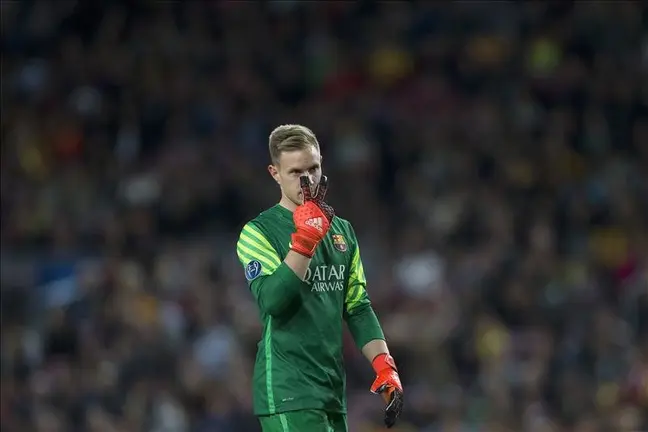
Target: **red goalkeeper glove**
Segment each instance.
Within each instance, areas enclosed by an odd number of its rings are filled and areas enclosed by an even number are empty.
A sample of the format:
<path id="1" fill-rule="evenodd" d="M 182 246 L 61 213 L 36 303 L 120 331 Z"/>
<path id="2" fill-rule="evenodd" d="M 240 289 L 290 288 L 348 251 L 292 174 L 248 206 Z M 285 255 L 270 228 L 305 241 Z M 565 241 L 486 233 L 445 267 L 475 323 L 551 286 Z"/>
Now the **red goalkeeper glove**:
<path id="1" fill-rule="evenodd" d="M 301 176 L 300 181 L 303 197 L 303 203 L 297 207 L 293 214 L 293 218 L 296 228 L 296 232 L 292 234 L 291 241 L 291 250 L 307 257 L 312 258 L 315 252 L 316 247 L 324 238 L 330 228 L 330 224 L 334 216 L 334 209 L 323 201 L 328 188 L 328 180 L 326 176 L 322 176 L 314 198 L 312 195 L 310 182 L 308 176 Z"/>
<path id="2" fill-rule="evenodd" d="M 401 414 L 403 405 L 403 389 L 394 360 L 389 354 L 384 353 L 375 357 L 372 363 L 373 368 L 377 376 L 371 387 L 371 392 L 382 396 L 386 404 L 384 422 L 389 429 L 395 424 L 396 420 Z"/>

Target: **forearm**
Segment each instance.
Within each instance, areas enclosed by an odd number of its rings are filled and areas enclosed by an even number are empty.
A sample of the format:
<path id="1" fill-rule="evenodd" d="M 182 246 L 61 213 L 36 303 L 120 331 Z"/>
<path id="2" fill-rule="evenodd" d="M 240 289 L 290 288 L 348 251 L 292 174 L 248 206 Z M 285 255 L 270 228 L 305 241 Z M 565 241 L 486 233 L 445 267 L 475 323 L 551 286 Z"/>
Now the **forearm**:
<path id="1" fill-rule="evenodd" d="M 284 262 L 295 274 L 302 282 L 305 278 L 305 276 L 311 262 L 311 258 L 305 256 L 291 250 L 289 251 L 284 260 Z"/>
<path id="2" fill-rule="evenodd" d="M 290 252 L 285 261 L 271 274 L 253 282 L 252 289 L 260 309 L 262 313 L 273 316 L 281 315 L 299 295 L 300 289 L 304 287 L 303 276 L 306 272 L 304 270 L 301 278 L 291 266 L 295 262 L 289 262 Z"/>
<path id="3" fill-rule="evenodd" d="M 346 318 L 347 324 L 357 346 L 363 353 L 367 357 L 378 350 L 382 347 L 387 348 L 384 339 L 384 335 L 375 312 L 369 303 L 358 307 L 347 313 Z M 373 359 L 369 358 L 370 362 Z"/>

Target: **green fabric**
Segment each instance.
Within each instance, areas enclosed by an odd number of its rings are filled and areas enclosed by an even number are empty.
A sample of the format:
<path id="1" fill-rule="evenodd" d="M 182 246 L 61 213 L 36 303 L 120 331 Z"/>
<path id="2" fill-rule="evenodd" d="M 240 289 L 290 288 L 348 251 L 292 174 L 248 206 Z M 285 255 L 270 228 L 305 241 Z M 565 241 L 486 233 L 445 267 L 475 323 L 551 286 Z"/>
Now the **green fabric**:
<path id="1" fill-rule="evenodd" d="M 271 277 L 262 277 L 250 285 L 261 312 L 267 315 L 280 315 L 286 311 L 299 295 L 300 290 L 303 290 L 306 285 L 285 263 L 282 263 L 274 272 Z"/>
<path id="2" fill-rule="evenodd" d="M 300 410 L 266 416 L 260 416 L 259 421 L 263 432 L 348 432 L 346 415 L 341 413 L 328 413 L 322 410 Z"/>
<path id="3" fill-rule="evenodd" d="M 352 335 L 358 349 L 362 349 L 368 342 L 378 339 L 384 339 L 384 335 L 379 323 L 378 319 L 373 309 L 370 305 L 364 305 L 352 310 L 351 313 L 346 313 L 345 317 L 349 329 Z"/>
<path id="4" fill-rule="evenodd" d="M 291 211 L 277 205 L 262 213 L 243 228 L 237 246 L 237 254 L 246 274 L 249 287 L 259 306 L 260 319 L 264 327 L 255 362 L 253 384 L 254 413 L 259 416 L 302 410 L 323 410 L 329 413 L 346 413 L 345 376 L 343 358 L 343 321 L 346 320 L 356 343 L 360 348 L 373 339 L 383 339 L 383 335 L 367 295 L 365 278 L 356 237 L 349 222 L 337 217 L 332 222 L 331 229 L 316 251 L 306 276 L 306 281 L 302 281 L 282 262 L 288 253 L 291 235 L 295 230 Z"/>

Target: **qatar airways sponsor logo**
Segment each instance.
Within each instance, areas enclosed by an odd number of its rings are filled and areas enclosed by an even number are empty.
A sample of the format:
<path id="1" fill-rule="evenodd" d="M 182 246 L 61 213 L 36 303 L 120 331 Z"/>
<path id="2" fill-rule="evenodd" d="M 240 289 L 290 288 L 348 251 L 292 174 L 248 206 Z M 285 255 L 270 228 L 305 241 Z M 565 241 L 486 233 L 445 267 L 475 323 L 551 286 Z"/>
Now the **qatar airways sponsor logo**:
<path id="1" fill-rule="evenodd" d="M 311 286 L 311 292 L 321 292 L 342 291 L 345 289 L 346 273 L 346 266 L 341 264 L 339 265 L 322 265 L 311 267 L 307 270 L 305 277 L 305 282 Z"/>

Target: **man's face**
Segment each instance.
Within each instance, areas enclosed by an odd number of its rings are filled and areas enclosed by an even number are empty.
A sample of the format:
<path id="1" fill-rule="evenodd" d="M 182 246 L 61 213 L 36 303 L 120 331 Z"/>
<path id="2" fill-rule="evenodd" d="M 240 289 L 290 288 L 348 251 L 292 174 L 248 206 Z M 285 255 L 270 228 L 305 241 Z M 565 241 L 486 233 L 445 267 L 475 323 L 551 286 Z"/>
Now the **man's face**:
<path id="1" fill-rule="evenodd" d="M 303 200 L 300 184 L 300 177 L 305 175 L 309 176 L 312 185 L 318 185 L 322 174 L 321 167 L 321 156 L 319 152 L 316 148 L 311 146 L 307 149 L 288 152 L 284 152 L 281 154 L 277 165 L 270 165 L 269 170 L 274 179 L 277 181 L 281 188 L 283 196 L 296 205 L 302 204 Z"/>

